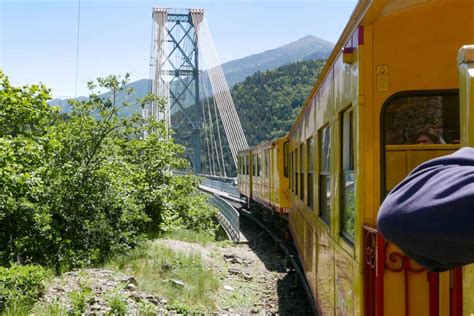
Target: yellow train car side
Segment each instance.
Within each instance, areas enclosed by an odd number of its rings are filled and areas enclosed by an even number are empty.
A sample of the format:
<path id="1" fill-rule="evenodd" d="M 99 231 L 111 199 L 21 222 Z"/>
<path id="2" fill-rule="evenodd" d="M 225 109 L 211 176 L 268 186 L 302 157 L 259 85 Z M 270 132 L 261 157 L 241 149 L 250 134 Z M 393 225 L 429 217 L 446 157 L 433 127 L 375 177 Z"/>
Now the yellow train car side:
<path id="1" fill-rule="evenodd" d="M 452 152 L 461 146 L 460 121 L 465 120 L 465 113 L 459 110 L 459 85 L 456 61 L 457 50 L 465 43 L 474 43 L 474 2 L 470 0 L 362 0 L 357 6 L 301 113 L 289 132 L 290 205 L 289 226 L 305 269 L 307 278 L 322 314 L 355 315 L 457 315 L 474 313 L 472 302 L 474 284 L 467 281 L 469 270 L 465 269 L 464 280 L 459 270 L 431 275 L 377 233 L 376 222 L 378 209 L 386 193 L 418 164 L 429 159 Z"/>
<path id="2" fill-rule="evenodd" d="M 288 186 L 288 165 L 286 151 L 288 144 L 288 139 L 286 136 L 270 142 L 263 143 L 247 150 L 238 153 L 239 168 L 238 177 L 238 189 L 242 196 L 259 205 L 262 209 L 280 214 L 285 214 L 288 212 L 289 204 L 288 194 L 287 190 Z"/>

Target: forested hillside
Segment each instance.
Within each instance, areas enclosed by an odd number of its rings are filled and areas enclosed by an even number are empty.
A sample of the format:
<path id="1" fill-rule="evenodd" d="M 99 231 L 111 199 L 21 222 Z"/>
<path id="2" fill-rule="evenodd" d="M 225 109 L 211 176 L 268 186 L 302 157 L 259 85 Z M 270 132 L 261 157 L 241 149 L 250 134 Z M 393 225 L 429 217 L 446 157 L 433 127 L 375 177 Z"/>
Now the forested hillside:
<path id="1" fill-rule="evenodd" d="M 276 69 L 263 72 L 259 72 L 249 77 L 242 82 L 235 85 L 231 91 L 245 134 L 250 145 L 255 145 L 261 142 L 281 137 L 287 133 L 292 123 L 298 114 L 304 102 L 308 96 L 324 64 L 324 60 L 318 60 L 314 61 L 306 61 L 289 64 Z"/>

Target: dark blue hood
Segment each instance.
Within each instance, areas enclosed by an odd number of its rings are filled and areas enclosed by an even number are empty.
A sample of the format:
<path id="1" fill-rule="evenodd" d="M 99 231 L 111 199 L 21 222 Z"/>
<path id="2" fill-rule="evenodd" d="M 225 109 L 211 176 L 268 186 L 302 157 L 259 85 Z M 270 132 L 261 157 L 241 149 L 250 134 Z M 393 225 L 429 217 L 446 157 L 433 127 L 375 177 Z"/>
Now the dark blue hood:
<path id="1" fill-rule="evenodd" d="M 458 266 L 474 262 L 474 148 L 463 148 L 452 154 L 431 160 L 420 165 L 389 193 L 381 206 L 378 217 L 378 226 L 380 231 L 385 238 L 393 243 L 421 265 L 432 271 L 443 271 Z"/>

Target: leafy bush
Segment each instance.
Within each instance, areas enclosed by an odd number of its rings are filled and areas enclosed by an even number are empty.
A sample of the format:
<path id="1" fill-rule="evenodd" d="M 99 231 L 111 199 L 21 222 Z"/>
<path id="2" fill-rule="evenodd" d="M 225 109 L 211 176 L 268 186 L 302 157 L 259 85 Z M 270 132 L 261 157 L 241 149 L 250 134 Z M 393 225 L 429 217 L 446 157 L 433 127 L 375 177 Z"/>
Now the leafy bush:
<path id="1" fill-rule="evenodd" d="M 187 162 L 182 158 L 183 148 L 173 142 L 163 122 L 147 121 L 138 115 L 126 118 L 120 117 L 120 111 L 129 104 L 116 102 L 119 95 L 129 95 L 132 91 L 126 87 L 128 77 L 109 76 L 90 83 L 91 95 L 86 101 L 69 100 L 72 110 L 66 117 L 58 115 L 57 111 L 48 105 L 49 91 L 43 86 L 12 87 L 4 74 L 0 70 L 0 188 L 0 264 L 7 265 L 12 261 L 26 263 L 32 262 L 54 266 L 60 269 L 94 264 L 102 262 L 113 253 L 133 247 L 139 243 L 145 232 L 159 232 L 179 228 L 191 228 L 213 232 L 215 225 L 213 217 L 216 211 L 209 207 L 196 188 L 197 180 L 192 177 L 173 177 L 170 170 L 185 167 Z M 106 98 L 99 96 L 98 88 L 111 91 Z M 149 137 L 142 137 L 144 131 L 148 132 Z"/>
<path id="2" fill-rule="evenodd" d="M 32 306 L 37 299 L 43 294 L 44 288 L 44 279 L 48 276 L 48 272 L 43 267 L 36 265 L 27 265 L 23 266 L 14 264 L 10 268 L 0 267 L 0 313 L 7 308 L 11 309 L 17 306 L 27 307 Z"/>

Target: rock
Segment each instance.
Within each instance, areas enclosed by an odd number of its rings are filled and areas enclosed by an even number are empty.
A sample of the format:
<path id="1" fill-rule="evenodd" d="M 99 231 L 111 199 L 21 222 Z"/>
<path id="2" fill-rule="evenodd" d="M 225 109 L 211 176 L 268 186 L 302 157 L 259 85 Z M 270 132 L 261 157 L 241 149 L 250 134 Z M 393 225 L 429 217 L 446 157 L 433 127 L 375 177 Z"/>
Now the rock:
<path id="1" fill-rule="evenodd" d="M 248 281 L 252 280 L 254 278 L 248 273 L 243 273 L 243 278 Z"/>
<path id="2" fill-rule="evenodd" d="M 242 272 L 240 270 L 232 268 L 231 268 L 227 270 L 229 271 L 228 272 L 229 274 L 238 275 L 242 274 Z"/>
<path id="3" fill-rule="evenodd" d="M 162 271 L 167 271 L 172 269 L 172 265 L 169 265 L 171 264 L 164 262 L 166 263 L 162 263 L 161 267 Z"/>
<path id="4" fill-rule="evenodd" d="M 184 287 L 185 285 L 186 284 L 182 281 L 178 280 L 169 280 L 169 282 L 176 286 L 180 287 Z"/>
<path id="5" fill-rule="evenodd" d="M 98 303 L 93 304 L 91 307 L 90 305 L 90 310 L 95 311 L 101 310 L 103 306 Z"/>
<path id="6" fill-rule="evenodd" d="M 128 284 L 132 284 L 136 286 L 138 286 L 138 283 L 134 277 L 130 276 L 125 276 L 127 277 L 123 277 L 120 281 L 122 283 L 124 283 L 128 285 Z"/>
<path id="7" fill-rule="evenodd" d="M 140 293 L 136 292 L 132 292 L 130 296 L 131 296 L 131 297 L 134 301 L 138 302 L 142 300 L 142 295 L 141 297 Z"/>
<path id="8" fill-rule="evenodd" d="M 125 289 L 131 291 L 129 292 L 133 292 L 137 290 L 137 288 L 134 284 L 130 283 L 131 284 L 127 284 L 125 288 Z"/>
<path id="9" fill-rule="evenodd" d="M 250 312 L 253 314 L 257 314 L 261 311 L 259 309 L 254 307 L 255 308 L 251 308 Z"/>
<path id="10" fill-rule="evenodd" d="M 224 285 L 224 289 L 228 291 L 233 291 L 234 289 L 232 286 L 228 285 Z"/>

